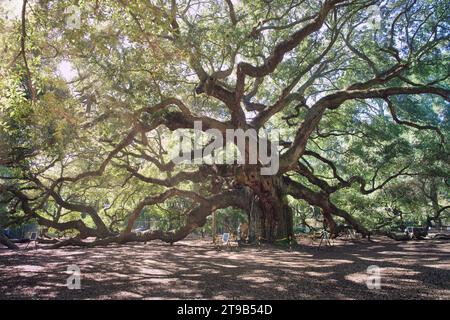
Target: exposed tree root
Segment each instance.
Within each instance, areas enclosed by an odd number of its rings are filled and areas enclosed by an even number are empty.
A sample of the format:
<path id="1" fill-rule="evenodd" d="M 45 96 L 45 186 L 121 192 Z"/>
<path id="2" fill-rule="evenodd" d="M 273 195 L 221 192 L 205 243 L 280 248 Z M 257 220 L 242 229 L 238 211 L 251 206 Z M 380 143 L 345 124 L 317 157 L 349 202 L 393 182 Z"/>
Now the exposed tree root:
<path id="1" fill-rule="evenodd" d="M 18 250 L 19 249 L 17 245 L 16 245 L 8 239 L 9 238 L 5 236 L 1 229 L 0 231 L 0 243 L 4 245 L 10 249 L 14 250 Z"/>

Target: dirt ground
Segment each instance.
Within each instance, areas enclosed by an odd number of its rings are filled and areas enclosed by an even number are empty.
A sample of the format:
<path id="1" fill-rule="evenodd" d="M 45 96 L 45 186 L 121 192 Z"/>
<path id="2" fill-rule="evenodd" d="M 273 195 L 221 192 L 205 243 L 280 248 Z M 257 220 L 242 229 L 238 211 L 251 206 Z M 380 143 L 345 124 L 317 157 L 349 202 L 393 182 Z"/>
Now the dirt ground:
<path id="1" fill-rule="evenodd" d="M 291 251 L 266 245 L 259 249 L 255 247 L 245 247 L 232 251 L 228 249 L 217 251 L 209 241 L 193 239 L 183 241 L 170 246 L 166 244 L 155 242 L 145 244 L 111 245 L 107 247 L 86 248 L 68 247 L 56 250 L 46 250 L 42 244 L 37 250 L 32 249 L 12 251 L 0 247 L 0 299 L 7 299 L 450 299 L 450 241 L 429 240 L 398 242 L 385 238 L 377 238 L 370 242 L 366 240 L 351 241 L 336 241 L 332 247 L 317 249 L 318 245 L 303 238 L 298 247 Z M 70 265 L 77 265 L 81 271 L 81 290 L 69 290 L 66 285 L 69 274 L 66 268 Z M 372 265 L 380 267 L 380 289 L 368 289 L 366 282 L 368 278 L 367 268 Z"/>

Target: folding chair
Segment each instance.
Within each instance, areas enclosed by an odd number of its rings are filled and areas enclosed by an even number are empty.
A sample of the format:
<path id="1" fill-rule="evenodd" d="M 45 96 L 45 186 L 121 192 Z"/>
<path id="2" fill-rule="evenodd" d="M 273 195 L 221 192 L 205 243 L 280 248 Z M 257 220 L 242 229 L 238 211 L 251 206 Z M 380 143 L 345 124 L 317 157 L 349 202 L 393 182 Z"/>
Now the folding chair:
<path id="1" fill-rule="evenodd" d="M 27 249 L 30 243 L 34 241 L 34 248 L 37 249 L 37 243 L 38 233 L 36 232 L 32 232 L 30 236 L 30 237 L 29 241 L 30 240 L 27 244 L 26 248 L 24 249 Z"/>

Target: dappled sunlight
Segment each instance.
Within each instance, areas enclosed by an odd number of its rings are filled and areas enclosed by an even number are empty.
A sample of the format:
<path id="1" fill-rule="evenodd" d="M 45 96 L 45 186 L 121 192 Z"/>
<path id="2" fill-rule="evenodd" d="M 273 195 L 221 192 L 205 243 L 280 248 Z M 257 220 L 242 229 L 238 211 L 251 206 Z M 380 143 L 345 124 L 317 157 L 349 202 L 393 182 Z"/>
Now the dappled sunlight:
<path id="1" fill-rule="evenodd" d="M 435 298 L 437 293 L 449 298 L 450 208 L 448 190 L 450 125 L 448 74 L 448 0 L 347 1 L 343 0 L 270 1 L 266 0 L 146 1 L 0 0 L 0 40 L 2 51 L 0 67 L 0 295 L 5 298 L 96 299 L 212 298 L 341 299 Z M 375 291 L 368 288 L 369 269 L 381 271 L 382 286 Z"/>
<path id="2" fill-rule="evenodd" d="M 254 275 L 246 275 L 242 276 L 238 276 L 237 279 L 239 280 L 243 280 L 252 282 L 257 283 L 263 283 L 274 282 L 272 281 L 274 280 L 269 277 L 265 277 Z"/>
<path id="3" fill-rule="evenodd" d="M 360 284 L 365 284 L 367 279 L 368 279 L 368 276 L 366 272 L 357 272 L 359 273 L 355 273 L 347 275 L 344 278 L 347 280 Z"/>
<path id="4" fill-rule="evenodd" d="M 140 299 L 144 297 L 140 294 L 139 294 L 132 292 L 125 291 L 121 291 L 113 294 L 112 297 L 106 297 L 108 296 L 100 297 L 100 299 Z"/>
<path id="5" fill-rule="evenodd" d="M 12 269 L 14 269 L 20 272 L 26 273 L 30 273 L 44 271 L 46 268 L 42 266 L 30 265 L 20 265 L 22 266 L 17 266 Z"/>
<path id="6" fill-rule="evenodd" d="M 436 268 L 446 270 L 450 270 L 450 261 L 446 263 L 430 264 L 426 264 L 423 266 L 430 268 Z M 447 281 L 449 285 L 450 288 L 450 279 L 449 277 Z"/>
<path id="7" fill-rule="evenodd" d="M 328 279 L 333 275 L 333 272 L 325 272 L 309 271 L 305 271 L 304 274 L 311 277 L 320 277 Z"/>
<path id="8" fill-rule="evenodd" d="M 277 299 L 291 298 L 300 299 L 328 298 L 341 299 L 405 298 L 409 296 L 427 298 L 438 294 L 442 297 L 450 297 L 450 257 L 440 252 L 450 252 L 450 243 L 429 241 L 418 246 L 412 243 L 403 247 L 410 252 L 408 259 L 399 249 L 400 243 L 384 240 L 371 251 L 364 242 L 344 246 L 321 249 L 303 246 L 290 251 L 268 246 L 261 250 L 250 247 L 232 251 L 225 250 L 220 252 L 213 250 L 210 244 L 199 246 L 196 241 L 187 241 L 181 246 L 132 244 L 125 248 L 114 246 L 82 250 L 71 248 L 52 250 L 19 251 L 12 254 L 6 250 L 0 250 L 0 293 L 6 299 L 19 297 L 105 299 L 109 298 L 126 299 L 182 298 L 203 299 L 216 299 L 231 298 L 253 299 L 263 297 Z M 82 271 L 81 290 L 68 290 L 66 286 L 66 267 L 71 264 L 77 264 Z M 367 275 L 366 270 L 369 265 L 378 265 L 381 269 L 381 290 L 369 290 L 366 285 Z M 427 254 L 422 257 L 419 253 L 425 250 Z"/>

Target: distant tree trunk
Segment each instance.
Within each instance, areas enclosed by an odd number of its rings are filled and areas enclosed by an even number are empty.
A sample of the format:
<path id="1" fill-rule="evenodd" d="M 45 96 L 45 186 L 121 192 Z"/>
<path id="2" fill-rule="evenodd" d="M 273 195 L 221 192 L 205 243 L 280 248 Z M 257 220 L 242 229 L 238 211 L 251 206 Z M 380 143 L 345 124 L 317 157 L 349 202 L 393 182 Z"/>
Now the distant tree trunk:
<path id="1" fill-rule="evenodd" d="M 434 215 L 433 218 L 436 227 L 441 227 L 442 225 L 442 219 L 440 215 L 440 208 L 438 198 L 437 186 L 435 178 L 431 180 L 430 191 L 430 196 Z"/>
<path id="2" fill-rule="evenodd" d="M 0 230 L 0 243 L 4 245 L 10 249 L 16 250 L 19 249 L 17 245 L 16 245 L 7 238 L 4 234 L 2 230 Z"/>
<path id="3" fill-rule="evenodd" d="M 214 212 L 212 212 L 212 238 L 214 245 L 216 242 L 216 213 Z"/>

